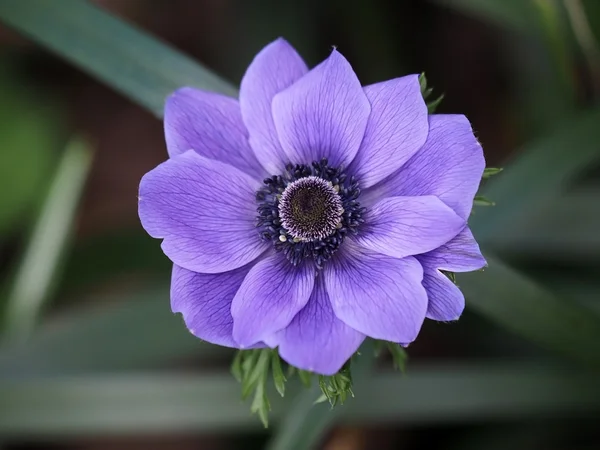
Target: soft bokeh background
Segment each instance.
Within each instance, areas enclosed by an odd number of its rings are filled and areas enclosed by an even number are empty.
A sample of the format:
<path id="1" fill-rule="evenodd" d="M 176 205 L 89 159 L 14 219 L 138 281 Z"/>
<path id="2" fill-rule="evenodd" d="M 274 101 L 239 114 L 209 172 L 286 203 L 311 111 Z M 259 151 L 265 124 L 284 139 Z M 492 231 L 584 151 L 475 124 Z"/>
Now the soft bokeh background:
<path id="1" fill-rule="evenodd" d="M 497 206 L 476 208 L 472 221 L 476 236 L 498 265 L 458 281 L 467 293 L 467 310 L 460 322 L 449 324 L 426 323 L 418 341 L 410 347 L 407 374 L 393 373 L 385 356 L 373 374 L 359 377 L 355 398 L 331 414 L 325 406 L 309 408 L 314 390 L 295 400 L 294 385 L 283 402 L 273 393 L 272 427 L 266 432 L 239 399 L 239 387 L 227 371 L 233 352 L 204 344 L 187 335 L 180 318 L 170 313 L 168 297 L 170 266 L 159 247 L 140 227 L 137 216 L 137 185 L 142 175 L 166 158 L 161 121 L 143 106 L 159 105 L 166 92 L 153 90 L 157 83 L 144 75 L 156 71 L 169 82 L 182 78 L 181 67 L 134 34 L 120 35 L 97 17 L 94 9 L 73 7 L 79 0 L 0 0 L 0 407 L 0 449 L 263 449 L 304 449 L 324 427 L 315 447 L 330 450 L 401 449 L 591 449 L 599 447 L 600 367 L 600 109 L 600 2 L 593 0 L 379 0 L 367 1 L 187 0 L 96 0 L 96 6 L 171 44 L 237 86 L 252 56 L 275 37 L 285 36 L 312 66 L 327 56 L 333 44 L 350 60 L 364 84 L 424 70 L 435 93 L 447 96 L 437 112 L 467 114 L 484 148 L 489 166 L 506 166 L 506 171 L 489 181 L 489 196 Z M 99 81 L 93 76 L 108 66 L 113 82 Z M 113 41 L 121 37 L 130 59 L 123 59 Z M 94 38 L 98 49 L 91 53 L 87 41 Z M 63 59 L 65 51 L 82 70 Z M 26 37 L 12 29 L 29 27 Z"/>

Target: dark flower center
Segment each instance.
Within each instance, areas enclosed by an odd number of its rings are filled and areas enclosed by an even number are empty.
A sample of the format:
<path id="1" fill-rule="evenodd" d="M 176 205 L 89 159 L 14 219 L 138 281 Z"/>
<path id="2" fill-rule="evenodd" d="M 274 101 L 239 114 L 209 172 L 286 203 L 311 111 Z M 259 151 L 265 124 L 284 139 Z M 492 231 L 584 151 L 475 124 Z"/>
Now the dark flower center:
<path id="1" fill-rule="evenodd" d="M 280 197 L 278 207 L 281 224 L 295 240 L 307 242 L 325 238 L 333 233 L 337 228 L 342 226 L 341 220 L 343 211 L 342 201 L 336 190 L 330 182 L 315 176 L 309 176 L 295 181 L 289 184 Z"/>
<path id="2" fill-rule="evenodd" d="M 295 265 L 306 259 L 312 259 L 318 268 L 322 268 L 324 263 L 333 256 L 349 232 L 356 234 L 359 226 L 363 221 L 364 210 L 357 201 L 360 191 L 357 181 L 352 177 L 348 178 L 342 169 L 330 167 L 326 159 L 308 165 L 287 165 L 284 174 L 264 179 L 264 185 L 256 194 L 258 205 L 257 227 L 263 240 L 272 242 L 277 251 L 282 251 L 290 262 Z"/>

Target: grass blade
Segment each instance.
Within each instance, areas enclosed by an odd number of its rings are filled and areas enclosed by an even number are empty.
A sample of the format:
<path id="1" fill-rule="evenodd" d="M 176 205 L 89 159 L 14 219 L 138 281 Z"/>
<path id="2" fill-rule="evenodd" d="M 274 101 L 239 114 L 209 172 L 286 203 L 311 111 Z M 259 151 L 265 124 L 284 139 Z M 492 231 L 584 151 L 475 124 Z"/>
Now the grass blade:
<path id="1" fill-rule="evenodd" d="M 457 275 L 458 284 L 467 298 L 467 307 L 472 308 L 508 330 L 515 332 L 549 349 L 557 350 L 584 364 L 596 368 L 600 368 L 600 316 L 572 301 L 556 297 L 526 277 L 516 272 L 505 264 L 486 254 L 489 266 L 485 270 Z"/>
<path id="2" fill-rule="evenodd" d="M 39 316 L 45 300 L 49 297 L 51 287 L 55 278 L 60 259 L 68 243 L 74 217 L 91 163 L 91 149 L 79 138 L 75 138 L 68 146 L 57 169 L 47 197 L 36 223 L 22 261 L 19 266 L 13 286 L 8 298 L 6 318 L 6 331 L 10 338 L 22 338 L 30 334 Z"/>
<path id="3" fill-rule="evenodd" d="M 61 0 L 60 4 L 52 0 L 0 0 L 0 20 L 58 54 L 151 111 L 158 116 L 162 116 L 164 100 L 174 90 L 183 86 L 193 86 L 230 95 L 236 95 L 236 89 L 200 64 L 165 44 L 104 11 L 82 0 Z"/>

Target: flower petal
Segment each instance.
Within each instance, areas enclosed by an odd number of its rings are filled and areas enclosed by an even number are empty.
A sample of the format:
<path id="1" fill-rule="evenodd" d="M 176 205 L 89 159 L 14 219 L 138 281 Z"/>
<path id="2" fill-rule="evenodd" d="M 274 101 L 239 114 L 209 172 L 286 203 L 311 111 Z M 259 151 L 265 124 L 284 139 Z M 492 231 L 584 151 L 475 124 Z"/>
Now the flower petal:
<path id="1" fill-rule="evenodd" d="M 280 144 L 273 120 L 272 111 L 272 100 L 275 95 L 290 86 L 309 71 L 306 64 L 291 45 L 283 39 L 279 38 L 265 47 L 262 51 L 258 53 L 248 68 L 242 80 L 240 88 L 240 101 L 242 116 L 250 135 L 249 142 L 262 166 L 271 174 L 282 173 L 288 159 Z"/>
<path id="2" fill-rule="evenodd" d="M 328 58 L 291 86 L 274 97 L 272 108 L 274 121 L 282 147 L 292 163 L 301 163 L 308 164 L 316 160 L 327 158 L 331 166 L 349 165 L 354 158 L 363 138 L 370 111 L 370 105 L 357 77 L 346 59 L 335 49 Z"/>
<path id="3" fill-rule="evenodd" d="M 429 300 L 426 317 L 438 321 L 450 321 L 457 320 L 464 310 L 465 302 L 464 296 L 458 287 L 446 276 L 438 270 L 425 267 L 424 272 L 423 285 L 427 292 Z"/>
<path id="4" fill-rule="evenodd" d="M 425 142 L 428 134 L 429 127 L 427 107 L 421 93 L 418 75 L 411 75 L 367 86 L 363 89 L 371 105 L 371 111 L 362 143 L 348 172 L 355 174 L 360 182 L 361 188 L 365 189 L 384 179 L 398 169 L 412 157 L 422 146 Z"/>
<path id="5" fill-rule="evenodd" d="M 424 253 L 434 249 L 447 242 L 457 235 L 465 227 L 465 221 L 457 215 L 454 211 L 435 196 L 423 196 L 419 197 L 392 197 L 383 199 L 368 210 L 364 225 L 356 239 L 361 245 L 374 251 L 398 258 Z"/>
<path id="6" fill-rule="evenodd" d="M 366 197 L 374 197 L 436 195 L 464 219 L 467 219 L 472 208 L 473 200 L 480 183 L 485 164 L 482 148 L 473 134 L 469 121 L 463 115 L 431 115 L 429 133 L 425 144 L 403 167 L 367 193 Z"/>
<path id="7" fill-rule="evenodd" d="M 165 135 L 169 155 L 173 157 L 192 149 L 202 156 L 228 163 L 233 166 L 260 179 L 264 178 L 265 172 L 259 163 L 248 143 L 248 133 L 244 125 L 238 100 L 218 94 L 185 87 L 174 92 L 166 101 L 164 121 Z"/>
<path id="8" fill-rule="evenodd" d="M 352 245 L 347 239 L 335 260 L 324 268 L 325 283 L 336 316 L 351 327 L 373 338 L 397 342 L 410 343 L 415 339 L 424 320 L 427 307 L 427 294 L 421 283 L 423 275 L 423 268 L 414 257 L 399 259 L 379 254 Z"/>
<path id="9" fill-rule="evenodd" d="M 273 347 L 278 346 L 280 356 L 288 363 L 298 368 L 326 375 L 334 375 L 356 351 L 364 339 L 365 335 L 353 329 L 337 318 L 333 311 L 329 297 L 326 291 L 323 276 L 318 275 L 309 301 L 286 328 L 277 332 L 272 338 L 266 340 L 267 344 Z"/>
<path id="10" fill-rule="evenodd" d="M 171 158 L 146 174 L 140 182 L 139 201 L 139 215 L 143 226 L 152 237 L 164 239 L 162 246 L 164 253 L 177 265 L 196 272 L 215 273 L 236 269 L 255 259 L 268 248 L 268 244 L 261 241 L 254 224 L 256 215 L 255 192 L 260 183 L 236 168 L 223 163 L 203 157 L 191 150 L 181 155 Z"/>
<path id="11" fill-rule="evenodd" d="M 251 268 L 251 264 L 226 272 L 215 274 L 205 274 L 193 272 L 175 265 L 174 264 L 171 283 L 171 307 L 174 313 L 182 313 L 186 325 L 191 333 L 201 339 L 214 344 L 237 348 L 237 344 L 232 338 L 233 320 L 230 309 L 232 301 L 243 280 Z"/>
<path id="12" fill-rule="evenodd" d="M 309 264 L 298 266 L 292 266 L 280 252 L 260 261 L 251 269 L 234 298 L 232 304 L 231 312 L 234 319 L 233 334 L 235 340 L 242 347 L 247 347 L 260 341 L 287 326 L 298 312 L 306 305 L 313 289 L 315 274 L 314 268 Z"/>
<path id="13" fill-rule="evenodd" d="M 427 318 L 442 321 L 449 321 L 458 319 L 464 308 L 465 302 L 464 297 L 459 288 L 440 271 L 464 272 L 481 269 L 485 266 L 486 262 L 468 226 L 466 226 L 454 239 L 434 250 L 416 257 L 424 268 L 424 275 L 423 284 L 428 294 L 428 305 Z"/>
<path id="14" fill-rule="evenodd" d="M 478 245 L 469 228 L 465 227 L 457 236 L 445 244 L 430 252 L 418 256 L 419 261 L 424 265 L 432 268 L 455 272 L 466 272 L 480 269 L 486 266 L 486 261 L 481 252 Z"/>

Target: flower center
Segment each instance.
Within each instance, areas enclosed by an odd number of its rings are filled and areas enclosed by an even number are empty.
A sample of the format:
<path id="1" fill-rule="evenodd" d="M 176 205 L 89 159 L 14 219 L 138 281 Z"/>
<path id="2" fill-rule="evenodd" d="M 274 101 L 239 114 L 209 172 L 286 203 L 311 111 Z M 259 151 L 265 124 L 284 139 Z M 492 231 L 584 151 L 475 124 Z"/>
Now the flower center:
<path id="1" fill-rule="evenodd" d="M 307 259 L 312 259 L 318 268 L 322 268 L 324 263 L 331 258 L 340 246 L 348 233 L 357 234 L 365 209 L 357 202 L 360 192 L 357 181 L 352 177 L 348 178 L 342 169 L 328 166 L 327 159 L 309 165 L 301 164 L 296 165 L 288 164 L 283 174 L 264 179 L 264 185 L 256 194 L 258 215 L 256 225 L 263 240 L 272 242 L 276 250 L 282 252 L 292 264 L 296 265 Z"/>
<path id="2" fill-rule="evenodd" d="M 333 233 L 337 228 L 342 226 L 342 215 L 344 211 L 341 198 L 331 183 L 321 178 L 314 176 L 309 176 L 292 182 L 286 187 L 279 200 L 278 210 L 282 225 L 295 240 L 307 242 L 325 238 Z"/>

